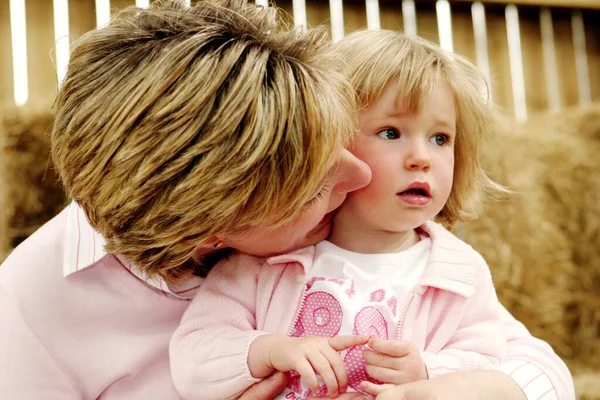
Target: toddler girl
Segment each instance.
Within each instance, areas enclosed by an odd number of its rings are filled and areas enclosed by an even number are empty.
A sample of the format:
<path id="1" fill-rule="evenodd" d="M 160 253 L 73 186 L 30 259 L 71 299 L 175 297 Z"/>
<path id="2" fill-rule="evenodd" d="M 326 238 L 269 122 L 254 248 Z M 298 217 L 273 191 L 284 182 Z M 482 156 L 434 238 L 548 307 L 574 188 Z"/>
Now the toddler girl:
<path id="1" fill-rule="evenodd" d="M 502 189 L 488 178 L 479 163 L 481 141 L 492 124 L 492 107 L 483 94 L 485 81 L 472 64 L 426 41 L 389 31 L 355 32 L 337 45 L 347 61 L 348 73 L 362 107 L 360 111 L 360 133 L 351 150 L 372 168 L 372 182 L 366 187 L 349 194 L 346 200 L 336 212 L 329 240 L 291 253 L 263 259 L 240 254 L 231 255 L 211 272 L 185 314 L 171 344 L 172 370 L 176 387 L 185 398 L 214 399 L 235 398 L 250 385 L 276 371 L 292 371 L 292 380 L 280 398 L 298 399 L 318 394 L 335 397 L 349 389 L 375 395 L 383 384 L 401 384 L 459 370 L 496 368 L 504 357 L 508 333 L 502 328 L 502 308 L 497 298 L 488 266 L 478 253 L 445 229 L 476 216 L 481 197 Z M 325 182 L 313 202 L 323 201 L 332 189 Z"/>

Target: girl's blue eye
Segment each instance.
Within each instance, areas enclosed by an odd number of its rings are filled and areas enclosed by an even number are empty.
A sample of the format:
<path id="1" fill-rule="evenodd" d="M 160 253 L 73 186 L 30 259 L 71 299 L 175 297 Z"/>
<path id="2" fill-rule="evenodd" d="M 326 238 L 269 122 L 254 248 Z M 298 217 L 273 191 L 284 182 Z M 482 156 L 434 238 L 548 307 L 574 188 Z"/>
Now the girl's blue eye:
<path id="1" fill-rule="evenodd" d="M 386 128 L 378 133 L 377 135 L 383 139 L 388 140 L 392 140 L 397 139 L 400 137 L 400 133 L 395 129 L 391 128 Z"/>
<path id="2" fill-rule="evenodd" d="M 430 142 L 439 146 L 443 146 L 447 143 L 449 139 L 448 139 L 447 135 L 443 134 L 436 134 L 430 138 Z"/>

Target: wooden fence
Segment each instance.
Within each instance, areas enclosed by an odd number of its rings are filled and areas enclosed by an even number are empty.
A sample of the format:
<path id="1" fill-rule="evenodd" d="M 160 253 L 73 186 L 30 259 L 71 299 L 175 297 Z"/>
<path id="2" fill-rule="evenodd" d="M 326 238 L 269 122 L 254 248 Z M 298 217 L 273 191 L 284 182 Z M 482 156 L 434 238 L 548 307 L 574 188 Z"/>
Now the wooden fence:
<path id="1" fill-rule="evenodd" d="M 525 0 L 509 3 L 501 1 L 391 0 L 277 0 L 277 5 L 286 10 L 298 25 L 330 25 L 334 41 L 359 28 L 398 30 L 422 36 L 473 60 L 491 78 L 493 99 L 503 108 L 522 121 L 535 112 L 600 101 L 600 0 Z M 47 103 L 54 97 L 68 58 L 69 44 L 85 32 L 105 23 L 113 11 L 129 5 L 147 6 L 150 0 L 0 0 L 0 101 L 1 105 Z M 260 4 L 266 4 L 266 0 L 255 0 Z"/>

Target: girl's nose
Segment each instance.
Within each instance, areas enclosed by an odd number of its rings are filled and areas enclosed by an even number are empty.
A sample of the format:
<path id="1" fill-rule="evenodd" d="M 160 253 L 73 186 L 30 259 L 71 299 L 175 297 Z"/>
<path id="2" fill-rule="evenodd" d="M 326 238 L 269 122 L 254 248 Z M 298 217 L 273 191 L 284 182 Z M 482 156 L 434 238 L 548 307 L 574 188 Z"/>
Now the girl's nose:
<path id="1" fill-rule="evenodd" d="M 426 144 L 420 143 L 415 143 L 411 145 L 411 148 L 406 158 L 405 163 L 405 168 L 409 170 L 421 170 L 428 171 L 431 166 L 431 156 Z"/>

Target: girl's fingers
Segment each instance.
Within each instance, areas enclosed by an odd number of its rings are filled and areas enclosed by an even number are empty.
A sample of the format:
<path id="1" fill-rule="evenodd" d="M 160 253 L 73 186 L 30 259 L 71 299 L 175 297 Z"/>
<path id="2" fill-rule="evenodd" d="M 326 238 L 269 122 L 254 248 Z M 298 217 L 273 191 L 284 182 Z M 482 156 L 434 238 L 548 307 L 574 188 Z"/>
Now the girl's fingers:
<path id="1" fill-rule="evenodd" d="M 391 369 L 367 364 L 364 369 L 371 378 L 384 382 L 395 384 L 400 384 L 404 383 L 404 376 L 401 371 Z"/>
<path id="2" fill-rule="evenodd" d="M 330 347 L 337 351 L 341 351 L 345 350 L 350 347 L 367 344 L 369 341 L 369 336 L 355 335 L 348 335 L 346 336 L 338 336 L 332 337 L 328 339 Z"/>
<path id="3" fill-rule="evenodd" d="M 363 358 L 366 363 L 377 366 L 387 368 L 398 370 L 401 369 L 402 363 L 402 358 L 389 356 L 385 354 L 375 352 L 371 350 L 367 349 L 363 351 Z"/>
<path id="4" fill-rule="evenodd" d="M 308 360 L 312 366 L 314 370 L 320 375 L 327 388 L 330 397 L 337 397 L 339 393 L 338 384 L 336 376 L 332 368 L 330 361 L 320 352 L 315 352 L 308 355 Z M 311 388 L 314 393 L 318 393 L 319 389 L 315 392 L 315 390 Z"/>
<path id="5" fill-rule="evenodd" d="M 371 382 L 367 381 L 364 381 L 360 383 L 360 388 L 367 393 L 373 396 L 376 396 L 384 391 L 392 388 L 396 386 L 392 384 L 375 384 Z"/>
<path id="6" fill-rule="evenodd" d="M 413 351 L 416 351 L 416 346 L 412 342 L 400 340 L 387 340 L 376 337 L 371 337 L 368 343 L 369 348 L 378 353 L 381 353 L 393 357 L 403 357 L 409 354 Z"/>
<path id="7" fill-rule="evenodd" d="M 332 368 L 337 380 L 338 387 L 339 393 L 344 393 L 347 389 L 348 382 L 348 378 L 347 371 L 339 354 L 331 348 L 327 347 L 322 351 L 323 354 L 328 360 Z"/>
<path id="8" fill-rule="evenodd" d="M 293 364 L 296 371 L 306 382 L 308 386 L 312 391 L 314 393 L 320 393 L 320 386 L 314 370 L 312 365 L 307 359 L 302 358 Z"/>

